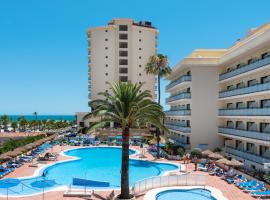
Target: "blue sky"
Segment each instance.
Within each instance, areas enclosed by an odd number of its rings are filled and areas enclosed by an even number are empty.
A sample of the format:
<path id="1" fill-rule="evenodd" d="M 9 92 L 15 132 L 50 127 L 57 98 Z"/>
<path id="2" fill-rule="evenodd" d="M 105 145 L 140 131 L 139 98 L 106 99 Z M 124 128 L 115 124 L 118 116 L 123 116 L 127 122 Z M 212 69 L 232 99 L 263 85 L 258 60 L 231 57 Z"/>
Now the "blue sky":
<path id="1" fill-rule="evenodd" d="M 244 36 L 249 28 L 257 27 L 270 20 L 270 1 L 266 0 L 255 1 L 249 0 L 171 0 L 164 1 L 158 0 L 112 0 L 48 0 L 44 1 L 28 0 L 0 0 L 0 114 L 31 114 L 34 110 L 41 114 L 72 114 L 77 111 L 87 111 L 87 42 L 86 29 L 93 26 L 103 26 L 113 18 L 133 18 L 137 20 L 150 20 L 160 31 L 158 44 L 159 52 L 168 55 L 171 67 L 175 65 L 180 59 L 188 55 L 194 48 L 227 48 L 238 39 Z M 164 86 L 168 82 L 162 81 L 162 105 L 166 104 L 164 100 L 167 95 L 164 91 Z"/>

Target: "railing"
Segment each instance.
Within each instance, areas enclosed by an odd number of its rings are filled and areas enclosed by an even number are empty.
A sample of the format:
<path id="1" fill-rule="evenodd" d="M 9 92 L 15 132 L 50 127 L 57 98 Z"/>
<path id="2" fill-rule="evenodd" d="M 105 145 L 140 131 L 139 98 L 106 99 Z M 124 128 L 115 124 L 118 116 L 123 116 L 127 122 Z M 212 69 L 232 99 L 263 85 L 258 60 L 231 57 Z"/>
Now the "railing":
<path id="1" fill-rule="evenodd" d="M 221 74 L 220 73 L 219 80 L 221 81 L 243 73 L 260 68 L 260 67 L 264 67 L 266 65 L 270 64 L 270 57 L 267 57 L 267 58 L 259 60 L 253 63 L 243 66 L 240 68 L 236 69 L 232 71 Z"/>
<path id="2" fill-rule="evenodd" d="M 191 93 L 189 92 L 185 92 L 178 94 L 179 95 L 172 96 L 166 99 L 166 103 L 177 100 L 184 99 L 190 99 L 191 97 Z"/>
<path id="3" fill-rule="evenodd" d="M 191 127 L 182 126 L 170 124 L 164 124 L 170 129 L 171 129 L 182 132 L 186 133 L 190 133 L 191 131 Z"/>
<path id="4" fill-rule="evenodd" d="M 182 76 L 177 79 L 173 81 L 168 85 L 166 86 L 166 90 L 170 89 L 176 85 L 177 85 L 183 82 L 191 81 L 191 76 L 189 75 L 184 75 Z"/>
<path id="5" fill-rule="evenodd" d="M 219 116 L 270 116 L 270 108 L 245 108 L 239 109 L 235 108 L 237 109 L 220 109 L 219 112 Z"/>
<path id="6" fill-rule="evenodd" d="M 187 144 L 186 141 L 186 137 L 183 137 L 179 138 L 179 136 L 174 135 L 170 135 L 169 138 L 169 140 L 172 140 L 174 144 L 178 145 L 186 149 L 190 149 L 190 144 Z"/>
<path id="7" fill-rule="evenodd" d="M 229 97 L 231 96 L 242 95 L 256 92 L 260 92 L 270 90 L 270 83 L 266 83 L 262 84 L 258 84 L 253 86 L 241 88 L 225 91 L 219 93 L 219 98 Z"/>
<path id="8" fill-rule="evenodd" d="M 191 115 L 191 111 L 186 109 L 181 109 L 183 110 L 173 110 L 165 111 L 165 114 L 168 115 L 177 116 L 177 115 L 181 116 L 186 115 Z"/>
<path id="9" fill-rule="evenodd" d="M 230 128 L 223 127 L 219 127 L 218 129 L 219 133 L 231 135 L 243 137 L 248 138 L 255 139 L 259 140 L 270 141 L 270 133 L 265 133 L 253 131 L 241 130 Z"/>
<path id="10" fill-rule="evenodd" d="M 258 155 L 253 154 L 235 149 L 231 147 L 226 147 L 226 153 L 231 154 L 240 158 L 245 159 L 261 164 L 266 163 L 270 163 L 270 158 L 265 158 Z"/>
<path id="11" fill-rule="evenodd" d="M 184 175 L 166 176 L 160 176 L 154 177 L 137 182 L 132 189 L 133 189 L 134 196 L 145 192 L 149 190 L 162 187 L 179 186 L 205 186 L 206 184 L 206 177 L 205 175 L 193 174 L 182 174 Z"/>

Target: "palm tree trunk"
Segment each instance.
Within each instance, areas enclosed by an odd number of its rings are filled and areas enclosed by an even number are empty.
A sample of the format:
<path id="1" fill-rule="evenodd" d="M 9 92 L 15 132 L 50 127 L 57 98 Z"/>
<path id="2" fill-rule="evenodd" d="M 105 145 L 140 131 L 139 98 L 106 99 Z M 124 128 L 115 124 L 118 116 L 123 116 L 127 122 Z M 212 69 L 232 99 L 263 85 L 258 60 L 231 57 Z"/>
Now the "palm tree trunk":
<path id="1" fill-rule="evenodd" d="M 123 128 L 122 133 L 122 157 L 121 176 L 121 193 L 119 197 L 121 199 L 128 199 L 130 198 L 129 189 L 129 127 L 125 127 L 127 128 Z"/>
<path id="2" fill-rule="evenodd" d="M 157 157 L 159 160 L 160 156 L 160 132 L 159 128 L 156 128 L 156 132 L 157 142 Z M 160 75 L 158 75 L 158 104 L 160 104 Z"/>

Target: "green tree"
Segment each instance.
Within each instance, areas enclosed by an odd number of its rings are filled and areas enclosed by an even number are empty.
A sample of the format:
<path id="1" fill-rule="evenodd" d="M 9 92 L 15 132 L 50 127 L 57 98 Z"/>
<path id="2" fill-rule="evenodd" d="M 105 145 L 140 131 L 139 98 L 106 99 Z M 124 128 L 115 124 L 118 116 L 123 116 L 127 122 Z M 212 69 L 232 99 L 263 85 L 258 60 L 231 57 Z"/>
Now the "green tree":
<path id="1" fill-rule="evenodd" d="M 93 125 L 92 128 L 100 127 L 104 127 L 105 123 L 112 122 L 119 124 L 122 130 L 122 152 L 121 175 L 121 193 L 119 198 L 123 199 L 127 199 L 131 198 L 129 191 L 129 148 L 130 128 L 138 128 L 143 126 L 146 124 L 151 124 L 156 126 L 163 130 L 167 131 L 166 127 L 163 126 L 160 119 L 165 116 L 160 105 L 152 101 L 151 100 L 151 96 L 149 91 L 144 91 L 140 92 L 142 84 L 132 84 L 130 81 L 126 83 L 119 82 L 111 86 L 112 93 L 103 92 L 99 93 L 101 99 L 91 101 L 89 104 L 92 108 L 92 112 L 86 115 L 84 118 L 85 119 L 93 117 L 98 117 L 102 119 L 101 121 Z"/>
<path id="2" fill-rule="evenodd" d="M 160 89 L 160 82 L 161 78 L 171 73 L 171 69 L 168 65 L 168 57 L 162 54 L 157 54 L 159 55 L 154 55 L 150 57 L 148 62 L 146 65 L 145 70 L 147 74 L 152 74 L 156 76 L 157 76 L 158 82 L 158 102 L 160 105 L 160 98 L 161 94 Z M 160 157 L 159 152 L 160 134 L 160 130 L 158 129 L 156 130 L 157 144 L 157 158 L 159 158 Z"/>
<path id="3" fill-rule="evenodd" d="M 12 126 L 14 133 L 16 130 L 16 129 L 18 126 L 16 121 L 13 121 L 11 124 L 11 128 Z"/>
<path id="4" fill-rule="evenodd" d="M 23 117 L 20 117 L 18 118 L 20 130 L 26 131 L 26 129 L 28 122 L 25 118 L 26 117 L 21 116 Z"/>
<path id="5" fill-rule="evenodd" d="M 8 127 L 7 127 L 10 121 L 9 116 L 8 115 L 5 115 L 1 116 L 0 120 L 1 118 L 1 125 L 3 125 L 5 131 L 6 130 L 7 130 Z"/>

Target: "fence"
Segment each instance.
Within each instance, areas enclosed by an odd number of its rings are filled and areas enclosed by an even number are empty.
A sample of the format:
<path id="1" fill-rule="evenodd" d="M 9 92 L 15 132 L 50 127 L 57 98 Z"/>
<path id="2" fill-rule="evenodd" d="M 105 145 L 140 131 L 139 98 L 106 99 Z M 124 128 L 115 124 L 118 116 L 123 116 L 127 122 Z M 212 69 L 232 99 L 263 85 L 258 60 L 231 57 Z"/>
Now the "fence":
<path id="1" fill-rule="evenodd" d="M 160 176 L 154 177 L 147 179 L 145 179 L 136 183 L 133 188 L 133 191 L 135 195 L 145 192 L 145 191 L 153 189 L 162 187 L 179 186 L 205 186 L 206 184 L 206 177 L 205 175 L 197 174 L 182 174 L 184 175 L 164 176 Z"/>

